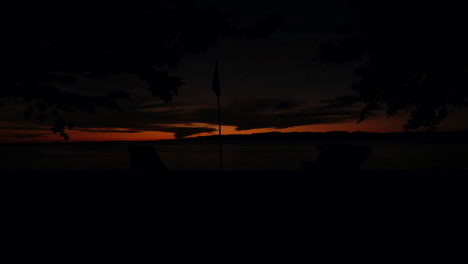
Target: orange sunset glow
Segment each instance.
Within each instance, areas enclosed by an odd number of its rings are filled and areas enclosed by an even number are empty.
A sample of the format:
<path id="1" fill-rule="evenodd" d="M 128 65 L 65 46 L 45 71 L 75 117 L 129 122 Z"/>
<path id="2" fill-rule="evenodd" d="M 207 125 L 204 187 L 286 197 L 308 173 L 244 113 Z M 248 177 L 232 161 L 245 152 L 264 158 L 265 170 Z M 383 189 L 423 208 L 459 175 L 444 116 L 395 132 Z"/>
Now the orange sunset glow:
<path id="1" fill-rule="evenodd" d="M 380 133 L 402 132 L 403 119 L 388 119 L 383 117 L 376 119 L 371 119 L 361 123 L 351 122 L 336 124 L 306 125 L 279 129 L 273 128 L 268 128 L 244 130 L 236 130 L 236 126 L 222 126 L 222 131 L 223 135 L 246 135 L 259 133 L 280 132 L 286 133 L 291 132 L 316 132 L 345 131 L 349 132 L 362 131 Z M 68 130 L 71 137 L 70 142 L 113 141 L 144 141 L 167 140 L 175 139 L 174 133 L 156 131 L 122 132 L 118 131 L 128 131 L 128 129 L 112 129 L 117 132 L 92 132 L 92 130 L 82 131 L 78 129 Z M 5 130 L 3 133 L 17 135 L 13 138 L 2 138 L 3 143 L 8 142 L 17 143 L 62 142 L 63 140 L 52 133 L 42 130 L 31 131 L 11 130 Z M 173 127 L 205 127 L 212 128 L 217 130 L 218 125 L 201 123 L 194 123 Z M 218 135 L 217 131 L 207 133 L 201 133 L 189 136 L 186 138 L 205 136 Z M 26 137 L 29 135 L 33 135 L 39 133 L 42 135 L 33 139 Z M 97 131 L 102 129 L 93 129 Z"/>
<path id="2" fill-rule="evenodd" d="M 468 39 L 465 35 L 468 18 L 464 1 L 445 1 L 305 0 L 278 1 L 232 0 L 134 0 L 128 1 L 31 1 L 22 4 L 13 21 L 14 36 L 5 39 L 13 50 L 13 71 L 0 87 L 0 175 L 13 174 L 72 176 L 126 176 L 195 175 L 234 176 L 244 175 L 336 177 L 355 180 L 354 175 L 393 176 L 420 174 L 424 176 L 460 172 L 468 175 Z"/>

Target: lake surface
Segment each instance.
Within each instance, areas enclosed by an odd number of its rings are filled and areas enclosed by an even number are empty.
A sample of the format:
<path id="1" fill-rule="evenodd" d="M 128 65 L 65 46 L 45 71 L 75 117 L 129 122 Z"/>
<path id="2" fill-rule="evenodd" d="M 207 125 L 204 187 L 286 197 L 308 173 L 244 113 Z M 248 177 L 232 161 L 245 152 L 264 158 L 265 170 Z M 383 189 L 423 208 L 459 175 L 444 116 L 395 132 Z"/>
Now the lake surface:
<path id="1" fill-rule="evenodd" d="M 396 139 L 380 140 L 374 140 L 336 141 L 318 141 L 314 140 L 286 141 L 229 141 L 223 143 L 223 161 L 225 170 L 300 170 L 301 161 L 314 161 L 318 154 L 316 148 L 317 144 L 330 143 L 347 143 L 371 145 L 373 153 L 362 166 L 362 170 L 380 170 L 445 169 L 468 170 L 468 144 L 440 144 L 421 141 Z M 129 157 L 127 152 L 128 142 L 102 142 L 98 143 L 75 143 L 20 145 L 0 145 L 0 171 L 128 171 L 130 167 Z M 177 142 L 163 141 L 150 143 L 157 149 L 162 160 L 171 171 L 213 171 L 219 169 L 219 145 L 215 142 Z"/>

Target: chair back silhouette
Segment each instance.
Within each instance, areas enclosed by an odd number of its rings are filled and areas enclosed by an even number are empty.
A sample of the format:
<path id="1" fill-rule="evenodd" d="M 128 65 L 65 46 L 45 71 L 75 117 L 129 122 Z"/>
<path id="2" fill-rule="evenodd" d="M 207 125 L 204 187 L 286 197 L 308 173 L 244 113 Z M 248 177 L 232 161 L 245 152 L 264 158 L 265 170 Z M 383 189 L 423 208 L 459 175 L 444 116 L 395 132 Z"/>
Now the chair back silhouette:
<path id="1" fill-rule="evenodd" d="M 130 157 L 130 167 L 132 172 L 142 174 L 163 174 L 168 172 L 167 168 L 160 158 L 154 146 L 150 145 L 137 145 L 135 146 L 129 146 L 128 150 Z"/>
<path id="2" fill-rule="evenodd" d="M 321 145 L 318 145 L 319 154 L 315 162 L 302 162 L 302 171 L 308 171 L 333 172 L 356 171 L 360 168 L 364 161 L 369 157 L 372 152 L 370 146 L 363 145 L 341 144 L 325 144 Z"/>

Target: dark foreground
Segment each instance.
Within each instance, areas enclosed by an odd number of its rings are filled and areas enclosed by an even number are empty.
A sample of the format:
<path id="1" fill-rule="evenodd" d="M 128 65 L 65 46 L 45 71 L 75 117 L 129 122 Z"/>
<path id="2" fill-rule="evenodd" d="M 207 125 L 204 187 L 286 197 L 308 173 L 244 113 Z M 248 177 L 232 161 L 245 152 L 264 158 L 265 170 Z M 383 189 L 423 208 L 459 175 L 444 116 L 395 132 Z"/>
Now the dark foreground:
<path id="1" fill-rule="evenodd" d="M 16 176 L 39 177 L 68 177 L 72 176 L 89 177 L 114 177 L 123 176 L 127 177 L 134 176 L 143 176 L 160 177 L 164 176 L 191 177 L 193 176 L 198 177 L 254 177 L 282 177 L 295 176 L 318 177 L 324 177 L 324 176 L 337 178 L 348 177 L 412 177 L 438 176 L 442 177 L 447 176 L 468 176 L 468 171 L 464 170 L 362 170 L 354 172 L 326 172 L 280 171 L 225 171 L 221 172 L 217 171 L 170 171 L 166 173 L 142 174 L 124 171 L 59 171 L 23 172 L 18 171 L 10 172 L 0 172 L 2 176 Z"/>
<path id="2" fill-rule="evenodd" d="M 224 211 L 231 212 L 232 206 L 241 210 L 251 208 L 256 212 L 268 206 L 278 213 L 278 207 L 306 214 L 313 212 L 318 205 L 330 212 L 334 212 L 346 205 L 352 212 L 356 206 L 373 204 L 368 213 L 399 200 L 403 206 L 412 201 L 411 210 L 419 208 L 423 204 L 443 206 L 455 204 L 468 198 L 466 194 L 468 171 L 450 170 L 411 170 L 404 171 L 376 170 L 362 170 L 357 172 L 340 174 L 293 171 L 226 171 L 222 173 L 215 171 L 171 171 L 163 175 L 140 175 L 124 171 L 90 172 L 1 172 L 4 188 L 14 195 L 6 196 L 17 205 L 18 200 L 25 202 L 16 208 L 23 208 L 25 204 L 40 204 L 39 208 L 50 205 L 62 204 L 58 213 L 64 208 L 72 208 L 77 205 L 82 208 L 85 203 L 85 209 L 98 207 L 98 211 L 106 210 L 110 205 L 117 206 L 120 213 L 124 207 L 137 208 L 149 214 L 162 205 L 177 211 L 188 206 L 195 210 L 203 206 L 212 206 L 210 213 Z M 440 202 L 448 199 L 449 203 Z"/>

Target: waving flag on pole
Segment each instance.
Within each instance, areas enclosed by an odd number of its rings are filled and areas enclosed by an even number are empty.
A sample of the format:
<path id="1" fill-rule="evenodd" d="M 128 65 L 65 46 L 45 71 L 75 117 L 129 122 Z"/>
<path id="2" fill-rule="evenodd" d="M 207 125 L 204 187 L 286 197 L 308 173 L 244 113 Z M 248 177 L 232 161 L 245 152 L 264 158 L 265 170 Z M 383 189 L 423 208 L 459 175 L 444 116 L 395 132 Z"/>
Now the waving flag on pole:
<path id="1" fill-rule="evenodd" d="M 212 86 L 212 90 L 214 91 L 215 95 L 219 97 L 220 95 L 220 85 L 218 69 L 218 61 L 216 61 L 214 74 Z"/>

